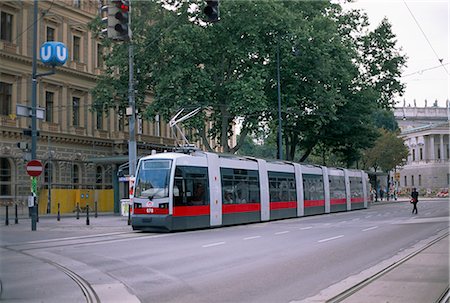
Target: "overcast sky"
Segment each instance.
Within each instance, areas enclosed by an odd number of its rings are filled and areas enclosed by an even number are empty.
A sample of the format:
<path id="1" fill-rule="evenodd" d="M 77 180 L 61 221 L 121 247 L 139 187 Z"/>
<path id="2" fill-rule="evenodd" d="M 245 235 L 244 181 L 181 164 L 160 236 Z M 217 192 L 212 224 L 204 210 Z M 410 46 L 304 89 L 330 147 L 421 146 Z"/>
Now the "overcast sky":
<path id="1" fill-rule="evenodd" d="M 415 98 L 417 106 L 425 106 L 425 99 L 427 99 L 427 106 L 432 106 L 436 99 L 439 106 L 445 106 L 450 93 L 450 69 L 449 30 L 450 0 L 444 0 L 387 0 L 383 1 L 377 0 L 357 0 L 354 4 L 345 4 L 344 8 L 348 7 L 362 9 L 368 14 L 370 24 L 374 27 L 378 25 L 383 17 L 387 17 L 392 25 L 394 34 L 397 36 L 399 45 L 408 58 L 406 67 L 403 72 L 402 80 L 406 85 L 404 96 L 397 98 L 398 106 L 402 106 L 404 100 L 413 107 Z M 438 60 L 442 58 L 442 64 Z"/>

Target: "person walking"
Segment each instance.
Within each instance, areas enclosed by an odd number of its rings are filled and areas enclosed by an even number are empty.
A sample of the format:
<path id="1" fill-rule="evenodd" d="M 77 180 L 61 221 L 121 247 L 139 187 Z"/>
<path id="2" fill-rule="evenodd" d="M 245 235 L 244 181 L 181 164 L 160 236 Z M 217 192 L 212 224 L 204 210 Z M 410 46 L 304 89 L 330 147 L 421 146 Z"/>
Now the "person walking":
<path id="1" fill-rule="evenodd" d="M 417 206 L 419 193 L 417 191 L 414 187 L 411 193 L 411 203 L 413 204 L 413 208 L 412 213 L 415 214 L 413 213 L 417 214 L 418 212 Z"/>

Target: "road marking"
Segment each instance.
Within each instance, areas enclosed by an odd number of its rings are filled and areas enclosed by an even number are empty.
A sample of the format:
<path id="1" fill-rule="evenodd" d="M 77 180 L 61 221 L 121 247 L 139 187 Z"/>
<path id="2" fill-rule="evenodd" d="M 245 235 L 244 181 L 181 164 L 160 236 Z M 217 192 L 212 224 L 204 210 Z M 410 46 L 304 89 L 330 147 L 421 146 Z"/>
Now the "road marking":
<path id="1" fill-rule="evenodd" d="M 321 243 L 337 239 L 343 237 L 344 237 L 344 235 L 341 235 L 337 236 L 325 239 L 319 240 L 318 243 Z"/>
<path id="2" fill-rule="evenodd" d="M 374 226 L 374 227 L 367 228 L 362 230 L 363 232 L 371 230 L 378 228 L 378 226 Z"/>
<path id="3" fill-rule="evenodd" d="M 253 236 L 251 237 L 247 237 L 243 239 L 245 240 L 250 240 L 254 239 L 261 238 L 261 236 Z"/>
<path id="4" fill-rule="evenodd" d="M 288 233 L 291 231 L 283 231 L 279 232 L 276 232 L 275 235 L 279 235 Z"/>
<path id="5" fill-rule="evenodd" d="M 305 230 L 312 229 L 312 226 L 308 226 L 310 227 L 305 227 L 299 229 L 301 230 Z"/>
<path id="6" fill-rule="evenodd" d="M 212 246 L 217 246 L 225 244 L 225 242 L 217 242 L 215 243 L 207 244 L 202 246 L 203 248 L 214 247 Z"/>

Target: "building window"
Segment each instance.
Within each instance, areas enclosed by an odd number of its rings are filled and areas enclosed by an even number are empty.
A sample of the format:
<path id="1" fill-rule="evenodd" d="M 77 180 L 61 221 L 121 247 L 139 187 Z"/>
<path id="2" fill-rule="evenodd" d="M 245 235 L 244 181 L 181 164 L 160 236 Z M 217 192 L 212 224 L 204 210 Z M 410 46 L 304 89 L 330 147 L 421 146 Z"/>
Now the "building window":
<path id="1" fill-rule="evenodd" d="M 439 147 L 437 150 L 437 158 L 440 159 L 441 159 L 441 151 Z"/>
<path id="2" fill-rule="evenodd" d="M 118 127 L 118 131 L 124 131 L 125 123 L 125 118 L 122 111 L 120 109 L 119 114 Z"/>
<path id="3" fill-rule="evenodd" d="M 102 130 L 103 128 L 103 113 L 98 111 L 96 113 L 96 125 L 97 129 Z"/>
<path id="4" fill-rule="evenodd" d="M 12 42 L 13 17 L 14 16 L 5 12 L 1 12 L 0 17 L 0 40 L 9 41 L 7 42 Z"/>
<path id="5" fill-rule="evenodd" d="M 7 158 L 0 158 L 0 196 L 10 196 L 11 194 L 11 183 L 12 177 L 11 175 L 12 173 L 10 164 Z"/>
<path id="6" fill-rule="evenodd" d="M 53 114 L 54 106 L 54 93 L 52 92 L 46 91 L 46 95 L 45 100 L 46 104 L 45 109 L 46 107 L 46 121 L 49 122 L 54 122 Z"/>
<path id="7" fill-rule="evenodd" d="M 74 7 L 79 8 L 81 7 L 81 1 L 79 0 L 73 0 L 74 6 Z"/>
<path id="8" fill-rule="evenodd" d="M 78 186 L 80 182 L 80 170 L 78 165 L 77 164 L 73 164 L 72 167 L 72 181 L 74 188 L 78 188 Z"/>
<path id="9" fill-rule="evenodd" d="M 404 176 L 404 185 L 406 188 L 407 184 L 407 176 Z"/>
<path id="10" fill-rule="evenodd" d="M 419 173 L 418 178 L 418 186 L 422 186 L 422 177 Z"/>
<path id="11" fill-rule="evenodd" d="M 104 48 L 101 44 L 97 44 L 97 62 L 96 67 L 99 68 L 103 68 L 104 63 L 103 56 Z"/>
<path id="12" fill-rule="evenodd" d="M 448 172 L 447 175 L 447 184 L 450 185 L 450 175 Z"/>
<path id="13" fill-rule="evenodd" d="M 411 186 L 415 186 L 414 177 L 415 176 L 411 176 Z"/>
<path id="14" fill-rule="evenodd" d="M 73 36 L 73 61 L 75 61 L 80 62 L 80 58 L 81 44 L 81 38 L 77 36 Z"/>
<path id="15" fill-rule="evenodd" d="M 419 159 L 422 160 L 423 160 L 423 150 L 421 147 L 419 150 Z"/>
<path id="16" fill-rule="evenodd" d="M 96 181 L 95 181 L 97 189 L 101 189 L 102 188 L 103 180 L 103 167 L 101 166 L 97 166 L 96 169 Z"/>
<path id="17" fill-rule="evenodd" d="M 47 26 L 46 42 L 47 41 L 55 41 L 55 29 L 51 27 Z"/>
<path id="18" fill-rule="evenodd" d="M 0 115 L 8 115 L 12 113 L 12 84 L 1 82 L 0 83 Z"/>
<path id="19" fill-rule="evenodd" d="M 413 149 L 412 152 L 412 161 L 415 161 L 416 160 L 415 153 L 415 149 Z"/>
<path id="20" fill-rule="evenodd" d="M 80 98 L 76 97 L 73 97 L 72 104 L 73 113 L 72 118 L 72 122 L 73 126 L 79 126 L 80 124 Z"/>

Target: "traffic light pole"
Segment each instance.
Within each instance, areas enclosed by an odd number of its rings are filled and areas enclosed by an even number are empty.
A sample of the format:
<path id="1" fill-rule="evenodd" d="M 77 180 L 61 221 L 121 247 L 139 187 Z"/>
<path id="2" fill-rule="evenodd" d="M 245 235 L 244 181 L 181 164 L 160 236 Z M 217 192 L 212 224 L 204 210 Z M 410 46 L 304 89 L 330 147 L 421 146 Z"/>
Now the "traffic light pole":
<path id="1" fill-rule="evenodd" d="M 128 20 L 129 52 L 129 105 L 131 109 L 131 114 L 129 118 L 129 175 L 135 177 L 137 157 L 136 137 L 135 133 L 136 115 L 135 93 L 134 88 L 134 54 L 132 34 L 131 27 L 131 0 L 130 2 Z"/>
<path id="2" fill-rule="evenodd" d="M 33 30 L 32 63 L 32 102 L 31 107 L 32 111 L 31 120 L 31 159 L 36 159 L 37 139 L 37 118 L 36 120 L 37 94 L 37 34 L 38 0 L 34 0 L 34 21 Z M 37 215 L 38 210 L 35 203 L 31 208 L 31 227 L 32 231 L 36 231 Z M 34 186 L 31 187 L 34 188 Z"/>

